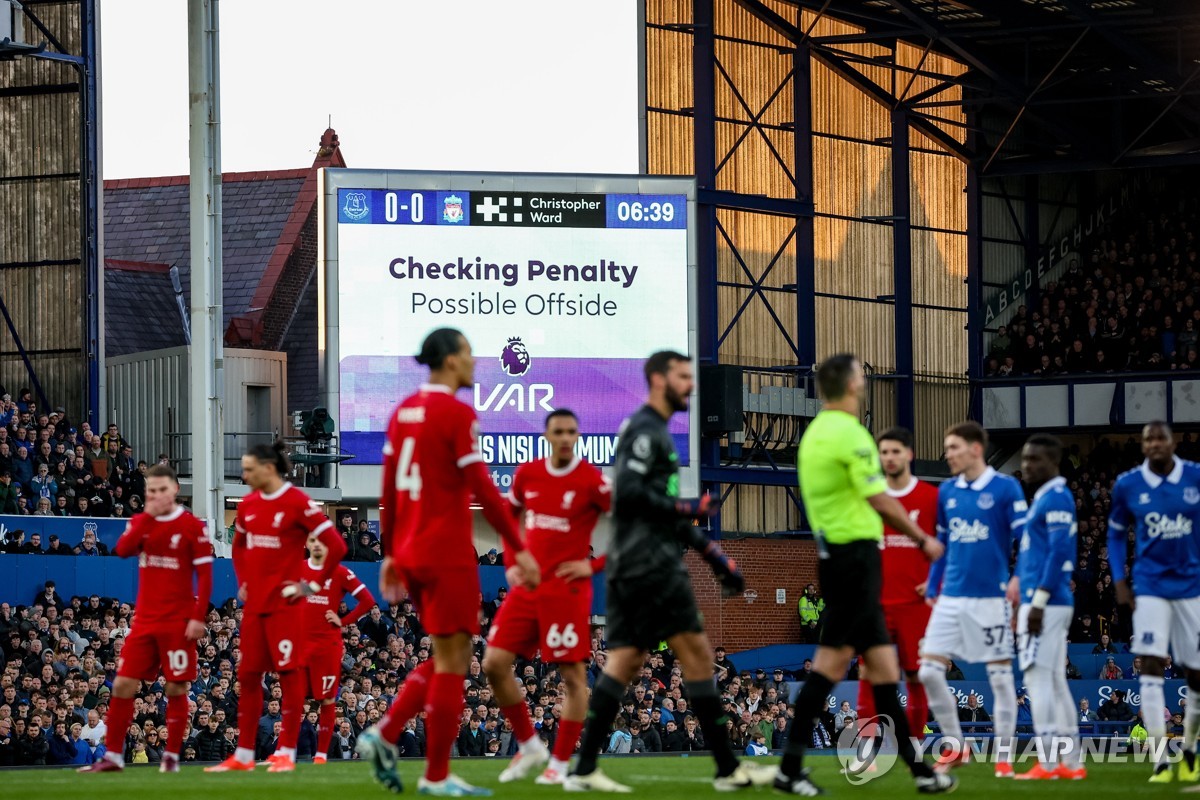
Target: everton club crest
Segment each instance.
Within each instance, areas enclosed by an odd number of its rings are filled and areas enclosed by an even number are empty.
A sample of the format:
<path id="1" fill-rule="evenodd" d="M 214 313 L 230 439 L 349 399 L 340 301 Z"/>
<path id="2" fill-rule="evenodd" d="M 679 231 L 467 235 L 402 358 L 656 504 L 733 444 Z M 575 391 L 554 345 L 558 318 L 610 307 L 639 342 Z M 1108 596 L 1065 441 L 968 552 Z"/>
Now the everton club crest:
<path id="1" fill-rule="evenodd" d="M 365 193 L 359 192 L 350 192 L 345 195 L 345 202 L 342 211 L 346 218 L 353 221 L 357 221 L 366 217 L 370 212 L 370 210 Z"/>

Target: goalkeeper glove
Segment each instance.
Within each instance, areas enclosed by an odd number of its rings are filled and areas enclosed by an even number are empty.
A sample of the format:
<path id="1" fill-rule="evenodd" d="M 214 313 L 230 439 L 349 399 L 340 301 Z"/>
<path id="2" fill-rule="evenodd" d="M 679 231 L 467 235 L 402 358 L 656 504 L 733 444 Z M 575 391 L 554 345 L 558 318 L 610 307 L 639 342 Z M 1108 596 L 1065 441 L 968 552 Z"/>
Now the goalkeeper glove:
<path id="1" fill-rule="evenodd" d="M 708 493 L 698 498 L 677 500 L 675 504 L 677 513 L 681 516 L 691 518 L 706 518 L 714 516 L 719 509 L 721 503 L 720 499 Z"/>
<path id="2" fill-rule="evenodd" d="M 722 595 L 727 598 L 740 594 L 745 590 L 746 584 L 744 577 L 739 570 L 735 561 L 724 553 L 716 543 L 710 541 L 701 554 L 712 569 L 722 588 Z"/>

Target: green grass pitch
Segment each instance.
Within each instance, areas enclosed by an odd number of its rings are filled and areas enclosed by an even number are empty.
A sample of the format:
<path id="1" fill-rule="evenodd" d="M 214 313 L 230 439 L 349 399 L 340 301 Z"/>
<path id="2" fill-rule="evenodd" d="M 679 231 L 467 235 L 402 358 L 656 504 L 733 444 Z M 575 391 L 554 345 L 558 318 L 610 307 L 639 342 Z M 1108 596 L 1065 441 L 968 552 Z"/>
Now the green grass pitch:
<path id="1" fill-rule="evenodd" d="M 185 766 L 179 775 L 162 775 L 155 768 L 133 767 L 120 774 L 78 775 L 66 769 L 7 769 L 0 778 L 0 796 L 15 798 L 58 796 L 81 796 L 93 800 L 128 800 L 132 798 L 162 798 L 166 800 L 301 800 L 307 798 L 371 800 L 389 795 L 371 779 L 366 763 L 352 762 L 317 767 L 304 763 L 292 774 L 267 774 L 263 766 L 252 773 L 204 774 L 199 766 Z M 1087 781 L 1021 782 L 995 780 L 988 764 L 971 764 L 956 771 L 961 783 L 953 797 L 962 800 L 994 798 L 1001 792 L 1010 797 L 1078 798 L 1082 799 L 1174 796 L 1197 784 L 1148 785 L 1150 766 L 1140 763 L 1091 763 Z M 693 800 L 701 796 L 717 796 L 711 785 L 712 761 L 706 756 L 680 757 L 602 758 L 601 765 L 607 774 L 632 786 L 637 794 L 660 800 Z M 834 797 L 868 800 L 918 796 L 906 771 L 899 765 L 880 778 L 860 786 L 850 786 L 838 772 L 838 762 L 831 756 L 815 756 L 806 761 L 814 769 L 813 778 Z M 551 797 L 563 795 L 562 788 L 536 786 L 531 781 L 501 786 L 496 779 L 505 762 L 491 759 L 454 760 L 452 770 L 473 783 L 493 789 L 497 798 Z M 405 761 L 400 766 L 406 794 L 416 796 L 416 781 L 422 770 L 421 762 Z M 751 796 L 775 797 L 771 789 L 749 790 Z M 1025 771 L 1032 763 L 1018 765 L 1018 771 Z"/>

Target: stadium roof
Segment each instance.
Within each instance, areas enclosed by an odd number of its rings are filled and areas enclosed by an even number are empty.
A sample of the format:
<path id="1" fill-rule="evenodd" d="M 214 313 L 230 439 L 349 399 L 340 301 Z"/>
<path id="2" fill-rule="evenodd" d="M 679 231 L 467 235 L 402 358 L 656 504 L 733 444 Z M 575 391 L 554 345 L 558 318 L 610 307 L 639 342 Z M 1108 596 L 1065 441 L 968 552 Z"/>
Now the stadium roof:
<path id="1" fill-rule="evenodd" d="M 950 56 L 969 68 L 960 76 L 926 74 L 945 80 L 941 91 L 960 85 L 970 135 L 956 147 L 951 138 L 963 139 L 961 132 L 928 112 L 952 102 L 935 89 L 898 101 L 889 87 L 859 86 L 868 92 L 877 89 L 924 121 L 954 135 L 938 141 L 986 174 L 1068 171 L 1200 163 L 1200 9 L 1194 0 L 836 0 L 736 0 L 743 7 L 794 40 L 805 36 L 779 9 L 802 9 L 834 17 L 863 29 L 861 34 L 807 37 L 815 57 L 841 73 L 871 64 L 911 71 L 909 67 L 895 66 L 887 55 L 863 55 L 862 44 L 902 40 L 933 53 Z"/>

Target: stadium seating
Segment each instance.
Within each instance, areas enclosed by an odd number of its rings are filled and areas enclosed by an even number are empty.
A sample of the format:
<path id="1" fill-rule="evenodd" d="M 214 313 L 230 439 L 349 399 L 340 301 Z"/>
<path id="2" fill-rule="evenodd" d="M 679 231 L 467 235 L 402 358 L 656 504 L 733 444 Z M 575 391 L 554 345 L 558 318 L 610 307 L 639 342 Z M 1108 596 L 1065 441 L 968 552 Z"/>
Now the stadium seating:
<path id="1" fill-rule="evenodd" d="M 1200 331 L 1200 277 L 1193 233 L 1197 226 L 1198 204 L 1185 182 L 1176 189 L 1164 193 L 1135 213 L 1119 216 L 1084 243 L 1082 264 L 1078 260 L 1056 281 L 1050 281 L 1035 291 L 1031 306 L 1021 305 L 1009 321 L 992 332 L 986 375 L 1046 377 L 1065 373 L 1188 370 L 1200 369 L 1197 336 Z"/>

